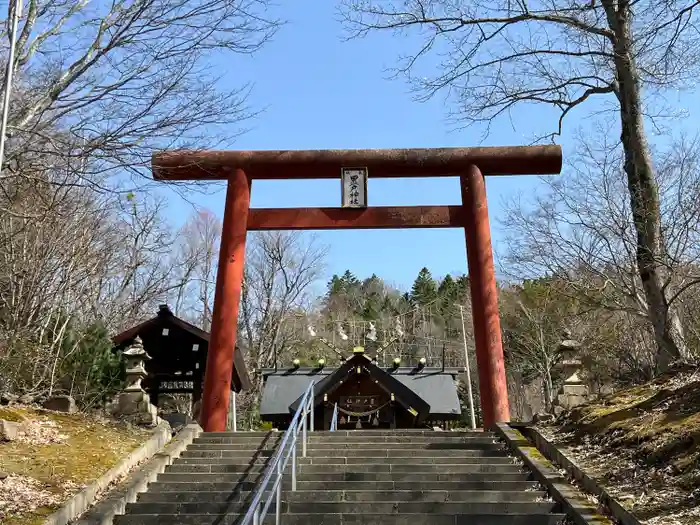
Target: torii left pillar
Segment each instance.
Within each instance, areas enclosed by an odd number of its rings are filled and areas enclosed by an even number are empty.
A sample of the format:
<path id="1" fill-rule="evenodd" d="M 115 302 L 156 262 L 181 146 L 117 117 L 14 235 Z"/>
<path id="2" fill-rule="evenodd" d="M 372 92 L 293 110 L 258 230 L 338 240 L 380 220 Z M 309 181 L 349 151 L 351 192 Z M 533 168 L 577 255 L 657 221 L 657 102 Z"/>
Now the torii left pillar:
<path id="1" fill-rule="evenodd" d="M 209 343 L 202 401 L 201 423 L 205 432 L 225 431 L 230 399 L 230 388 L 237 331 L 237 324 L 243 277 L 248 216 L 250 204 L 251 181 L 242 169 L 236 169 L 228 180 L 215 293 L 211 334 Z"/>

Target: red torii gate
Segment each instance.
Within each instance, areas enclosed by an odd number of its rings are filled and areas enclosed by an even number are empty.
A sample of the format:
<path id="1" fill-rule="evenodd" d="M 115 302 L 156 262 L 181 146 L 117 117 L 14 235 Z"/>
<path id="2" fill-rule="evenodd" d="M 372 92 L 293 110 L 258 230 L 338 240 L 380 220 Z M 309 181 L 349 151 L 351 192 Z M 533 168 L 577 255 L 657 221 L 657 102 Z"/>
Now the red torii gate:
<path id="1" fill-rule="evenodd" d="M 201 421 L 205 431 L 224 431 L 227 418 L 247 231 L 272 230 L 418 228 L 461 227 L 465 229 L 474 332 L 484 427 L 509 420 L 509 409 L 484 175 L 530 175 L 559 174 L 562 166 L 561 146 L 543 146 L 368 150 L 256 151 L 173 151 L 153 154 L 152 163 L 153 177 L 160 180 L 228 180 L 210 342 L 204 382 Z M 359 167 L 366 168 L 369 176 L 379 178 L 460 176 L 462 206 L 371 207 L 362 209 L 342 208 L 250 209 L 251 180 L 314 179 L 335 179 L 340 177 L 341 169 Z"/>

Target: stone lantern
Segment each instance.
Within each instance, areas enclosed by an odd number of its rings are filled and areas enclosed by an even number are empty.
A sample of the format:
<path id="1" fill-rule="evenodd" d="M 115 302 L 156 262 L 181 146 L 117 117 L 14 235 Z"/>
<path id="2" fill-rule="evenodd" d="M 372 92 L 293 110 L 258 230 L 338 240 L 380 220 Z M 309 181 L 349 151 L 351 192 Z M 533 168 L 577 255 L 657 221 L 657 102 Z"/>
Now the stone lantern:
<path id="1" fill-rule="evenodd" d="M 582 363 L 578 355 L 581 345 L 578 341 L 571 339 L 571 334 L 567 329 L 563 334 L 564 338 L 559 347 L 559 352 L 562 357 L 559 367 L 565 378 L 564 384 L 582 384 L 583 382 L 578 374 L 579 374 Z"/>
<path id="2" fill-rule="evenodd" d="M 115 416 L 122 417 L 132 420 L 136 425 L 154 426 L 160 421 L 157 415 L 157 408 L 150 401 L 149 396 L 142 387 L 142 380 L 147 377 L 145 362 L 151 358 L 145 350 L 141 338 L 137 336 L 129 347 L 123 353 L 126 359 L 126 384 L 124 390 L 116 397 L 111 406 L 111 411 Z"/>
<path id="3" fill-rule="evenodd" d="M 581 347 L 581 343 L 572 339 L 570 331 L 566 330 L 563 334 L 563 339 L 558 348 L 560 354 L 562 358 L 557 368 L 561 370 L 565 378 L 564 383 L 556 397 L 554 410 L 556 415 L 585 403 L 588 399 L 589 392 L 587 387 L 579 375 L 581 370 L 582 362 L 578 355 Z"/>
<path id="4" fill-rule="evenodd" d="M 124 389 L 125 392 L 144 392 L 141 383 L 143 379 L 147 377 L 147 373 L 145 369 L 145 361 L 152 359 L 145 350 L 141 338 L 137 336 L 134 340 L 133 344 L 126 349 L 123 353 L 126 359 L 126 385 Z"/>

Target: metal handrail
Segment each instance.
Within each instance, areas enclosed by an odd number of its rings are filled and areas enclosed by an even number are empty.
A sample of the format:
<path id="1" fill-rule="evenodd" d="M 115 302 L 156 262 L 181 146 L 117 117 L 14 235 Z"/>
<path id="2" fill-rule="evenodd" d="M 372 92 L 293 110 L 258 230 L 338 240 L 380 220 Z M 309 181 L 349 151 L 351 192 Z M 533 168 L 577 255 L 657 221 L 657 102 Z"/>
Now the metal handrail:
<path id="1" fill-rule="evenodd" d="M 297 491 L 296 467 L 296 448 L 300 429 L 302 434 L 302 457 L 307 457 L 307 422 L 310 418 L 310 431 L 314 430 L 314 383 L 311 383 L 305 392 L 289 427 L 283 436 L 282 441 L 265 470 L 262 481 L 256 490 L 251 504 L 239 525 L 260 525 L 264 519 L 272 502 L 273 491 L 276 501 L 276 525 L 280 524 L 282 485 L 282 478 L 291 455 L 292 463 L 291 473 L 292 477 L 292 491 Z M 276 474 L 272 487 L 269 490 L 267 500 L 263 503 L 263 499 L 272 478 Z"/>
<path id="2" fill-rule="evenodd" d="M 336 431 L 338 428 L 338 405 L 339 404 L 335 403 L 331 422 L 330 431 Z"/>

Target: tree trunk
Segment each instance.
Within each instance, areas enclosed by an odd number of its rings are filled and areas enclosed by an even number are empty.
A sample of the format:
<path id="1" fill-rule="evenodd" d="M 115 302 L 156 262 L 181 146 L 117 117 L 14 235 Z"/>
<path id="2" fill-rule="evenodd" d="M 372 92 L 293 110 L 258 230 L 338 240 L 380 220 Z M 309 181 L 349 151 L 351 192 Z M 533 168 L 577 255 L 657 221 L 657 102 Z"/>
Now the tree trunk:
<path id="1" fill-rule="evenodd" d="M 545 413 L 552 413 L 554 406 L 554 389 L 553 382 L 551 374 L 551 369 L 548 365 L 544 370 L 543 377 L 543 383 L 545 398 Z"/>
<path id="2" fill-rule="evenodd" d="M 617 9 L 606 5 L 610 22 L 616 34 L 614 49 L 621 117 L 621 137 L 625 158 L 624 168 L 627 176 L 632 215 L 637 235 L 636 261 L 643 287 L 657 346 L 657 371 L 665 371 L 672 362 L 687 355 L 682 326 L 676 310 L 669 303 L 668 270 L 665 264 L 666 252 L 661 229 L 660 199 L 650 152 L 644 127 L 640 85 L 630 37 L 629 7 L 623 2 Z"/>

